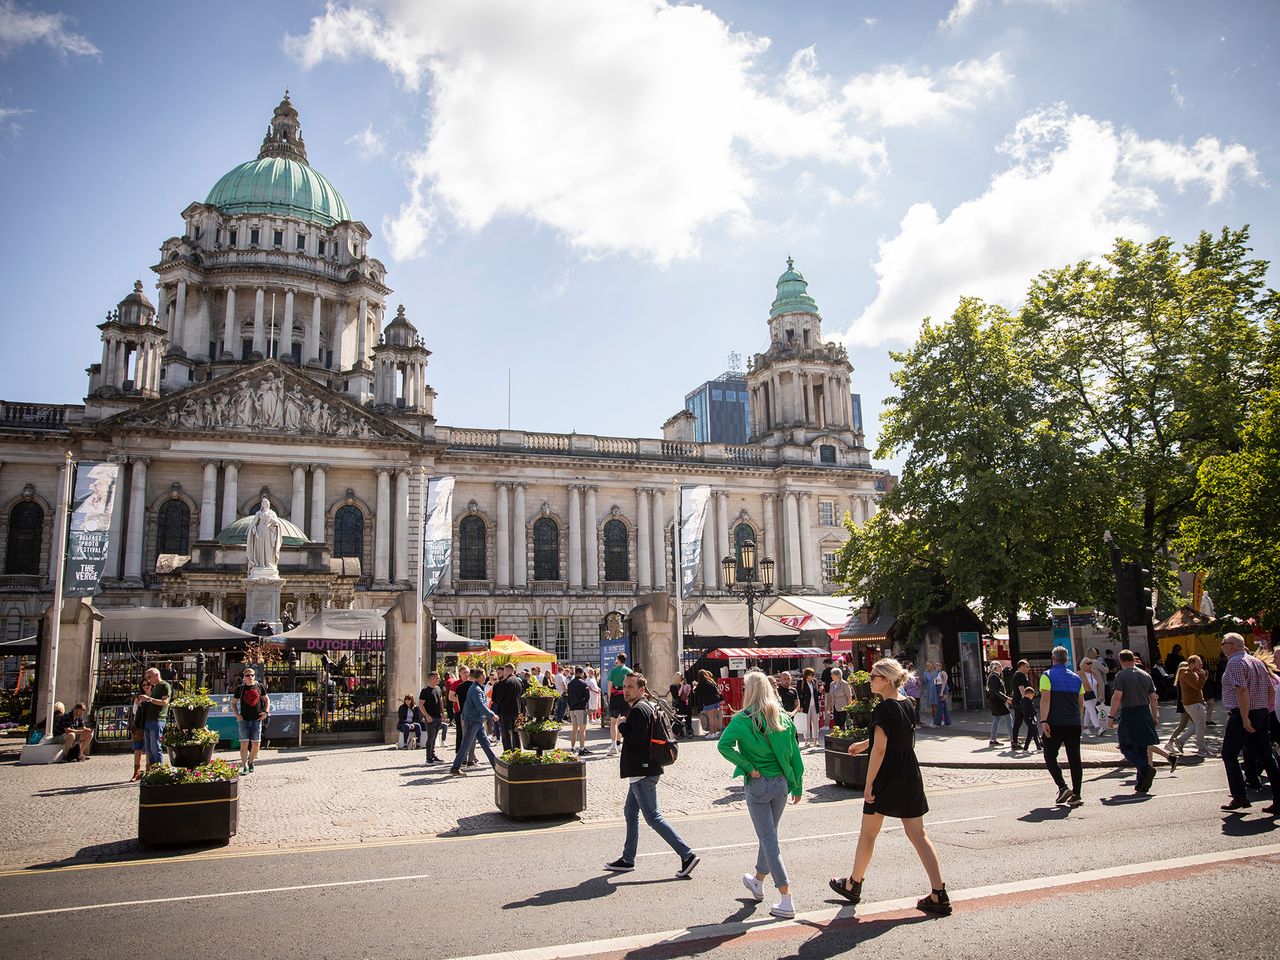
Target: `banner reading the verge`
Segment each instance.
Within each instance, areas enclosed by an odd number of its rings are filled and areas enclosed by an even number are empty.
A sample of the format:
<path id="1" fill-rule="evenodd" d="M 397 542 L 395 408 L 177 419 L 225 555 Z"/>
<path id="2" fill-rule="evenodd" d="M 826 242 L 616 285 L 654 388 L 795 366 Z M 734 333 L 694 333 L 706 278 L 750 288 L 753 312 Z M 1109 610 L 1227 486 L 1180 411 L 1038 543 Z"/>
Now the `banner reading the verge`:
<path id="1" fill-rule="evenodd" d="M 422 599 L 426 600 L 436 589 L 451 561 L 452 535 L 452 501 L 455 477 L 431 478 L 428 483 L 427 515 L 423 530 L 423 570 Z"/>
<path id="2" fill-rule="evenodd" d="M 98 591 L 108 551 L 111 521 L 115 506 L 118 472 L 118 463 L 81 462 L 77 465 L 67 548 L 63 596 L 94 596 Z"/>
<path id="3" fill-rule="evenodd" d="M 680 574 L 681 596 L 687 599 L 692 593 L 695 579 L 700 569 L 701 561 L 700 555 L 705 519 L 710 497 L 710 485 L 680 486 Z"/>

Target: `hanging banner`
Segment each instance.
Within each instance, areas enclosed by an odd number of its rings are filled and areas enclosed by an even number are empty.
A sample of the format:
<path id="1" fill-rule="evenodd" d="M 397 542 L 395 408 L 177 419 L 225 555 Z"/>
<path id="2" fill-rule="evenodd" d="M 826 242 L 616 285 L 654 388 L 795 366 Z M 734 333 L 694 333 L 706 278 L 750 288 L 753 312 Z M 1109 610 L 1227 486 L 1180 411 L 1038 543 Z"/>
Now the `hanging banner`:
<path id="1" fill-rule="evenodd" d="M 114 463 L 81 462 L 76 466 L 74 490 L 67 547 L 63 595 L 67 597 L 86 597 L 98 594 L 108 551 L 111 521 L 115 505 L 119 464 Z"/>
<path id="2" fill-rule="evenodd" d="M 711 493 L 709 485 L 680 486 L 680 520 L 679 557 L 681 596 L 687 598 L 691 596 L 696 578 L 701 566 L 701 549 L 705 520 Z"/>
<path id="3" fill-rule="evenodd" d="M 452 502 L 455 477 L 431 478 L 428 483 L 427 514 L 423 529 L 423 569 L 422 600 L 426 600 L 438 586 L 451 561 L 452 539 Z"/>

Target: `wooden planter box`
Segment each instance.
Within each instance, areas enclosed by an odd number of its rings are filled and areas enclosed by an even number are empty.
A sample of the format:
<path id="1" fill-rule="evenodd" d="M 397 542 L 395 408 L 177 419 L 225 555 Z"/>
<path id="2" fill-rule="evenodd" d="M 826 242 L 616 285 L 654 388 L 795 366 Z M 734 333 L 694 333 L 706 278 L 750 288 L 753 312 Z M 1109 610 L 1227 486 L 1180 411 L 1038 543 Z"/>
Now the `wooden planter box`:
<path id="1" fill-rule="evenodd" d="M 228 781 L 195 784 L 153 785 L 141 784 L 139 794 L 138 839 L 143 846 L 182 845 L 227 841 L 237 833 L 239 779 Z"/>
<path id="2" fill-rule="evenodd" d="M 548 816 L 571 816 L 586 809 L 586 785 L 585 764 L 580 761 L 551 764 L 508 764 L 500 760 L 495 768 L 495 802 L 501 812 L 515 819 Z"/>
<path id="3" fill-rule="evenodd" d="M 859 789 L 865 788 L 868 765 L 868 754 L 864 753 L 856 757 L 850 756 L 847 751 L 854 740 L 828 735 L 825 739 L 826 776 L 839 784 Z"/>

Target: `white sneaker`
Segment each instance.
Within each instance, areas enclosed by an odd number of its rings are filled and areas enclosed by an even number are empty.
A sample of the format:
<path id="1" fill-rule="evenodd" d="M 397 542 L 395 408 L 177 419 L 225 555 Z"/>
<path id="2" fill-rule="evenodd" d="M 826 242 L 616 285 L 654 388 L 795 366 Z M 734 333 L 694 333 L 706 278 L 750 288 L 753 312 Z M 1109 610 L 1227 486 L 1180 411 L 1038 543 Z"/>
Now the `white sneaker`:
<path id="1" fill-rule="evenodd" d="M 612 757 L 617 756 L 618 751 L 615 743 L 611 743 L 607 756 Z"/>
<path id="2" fill-rule="evenodd" d="M 791 895 L 783 895 L 778 903 L 772 905 L 769 912 L 772 916 L 785 919 L 793 919 L 795 916 L 795 909 Z"/>
<path id="3" fill-rule="evenodd" d="M 762 902 L 764 898 L 764 894 L 762 882 L 757 879 L 753 874 L 748 873 L 742 876 L 742 882 L 757 902 Z"/>

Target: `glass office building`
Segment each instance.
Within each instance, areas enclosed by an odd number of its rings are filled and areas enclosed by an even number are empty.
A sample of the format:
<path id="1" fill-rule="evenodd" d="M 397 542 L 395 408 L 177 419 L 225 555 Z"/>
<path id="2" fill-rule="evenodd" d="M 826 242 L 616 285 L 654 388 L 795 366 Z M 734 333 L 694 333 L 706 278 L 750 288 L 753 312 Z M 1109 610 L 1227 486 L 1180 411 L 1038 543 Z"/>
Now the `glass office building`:
<path id="1" fill-rule="evenodd" d="M 728 372 L 713 380 L 705 383 L 685 396 L 685 408 L 696 417 L 695 440 L 701 442 L 744 444 L 748 441 L 749 419 L 749 402 L 745 376 L 737 372 Z"/>

